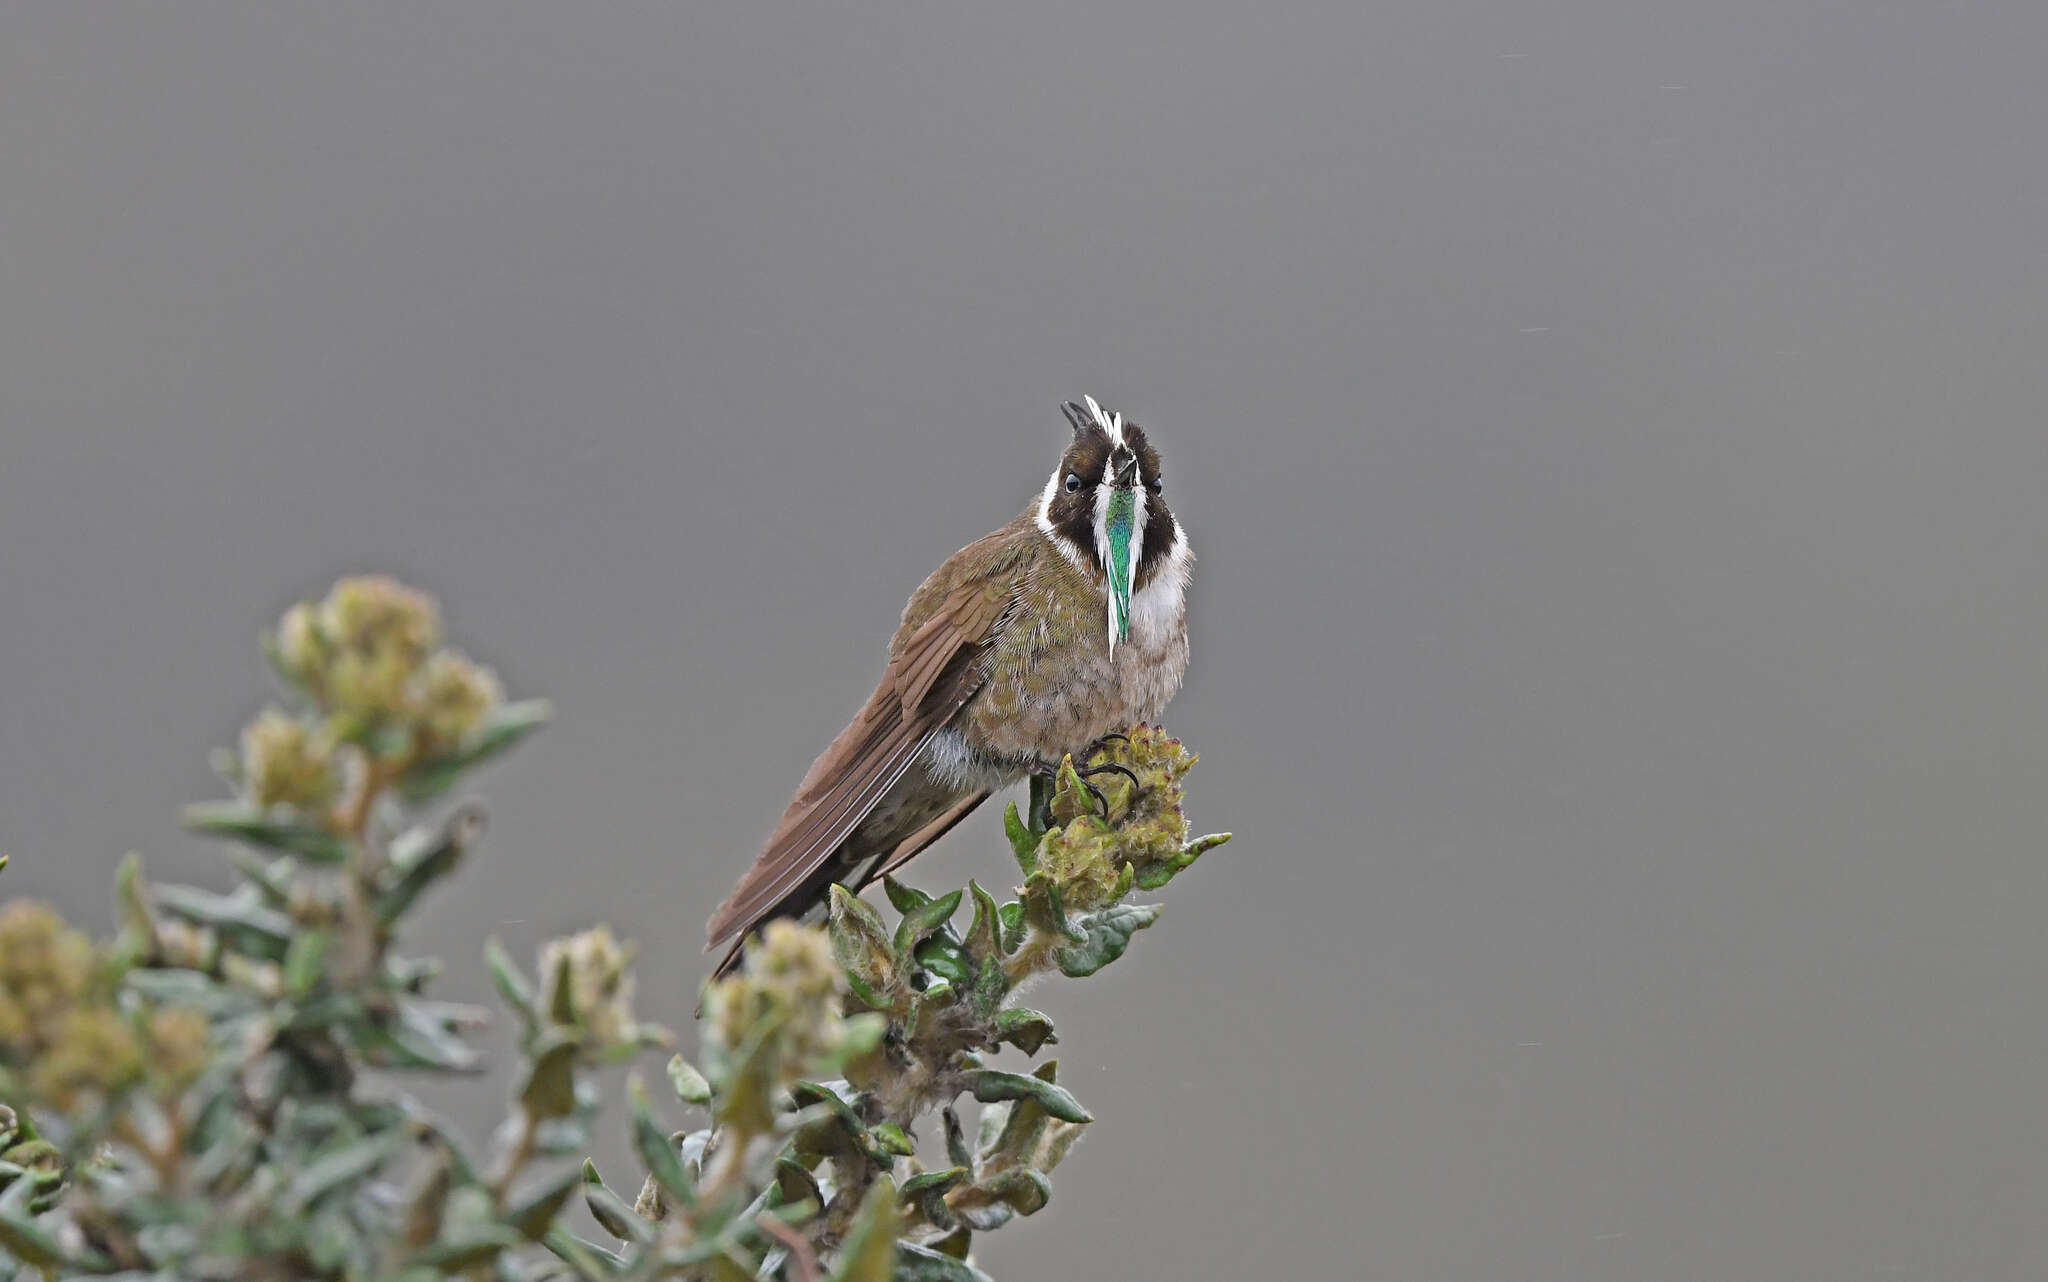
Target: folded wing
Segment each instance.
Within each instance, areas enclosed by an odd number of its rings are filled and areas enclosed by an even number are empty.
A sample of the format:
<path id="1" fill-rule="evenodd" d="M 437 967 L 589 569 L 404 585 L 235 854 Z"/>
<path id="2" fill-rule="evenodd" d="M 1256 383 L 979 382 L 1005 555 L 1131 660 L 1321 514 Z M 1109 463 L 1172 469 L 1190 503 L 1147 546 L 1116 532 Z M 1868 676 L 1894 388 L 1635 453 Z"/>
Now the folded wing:
<path id="1" fill-rule="evenodd" d="M 991 636 L 1015 601 L 1019 567 L 1024 554 L 1022 531 L 1004 530 L 955 553 L 914 595 L 894 640 L 884 678 L 854 720 L 813 763 L 761 854 L 708 923 L 709 949 L 732 947 L 767 918 L 803 910 L 824 887 L 818 879 L 843 844 L 984 680 L 983 663 Z M 897 864 L 945 830 L 921 831 L 890 854 Z"/>

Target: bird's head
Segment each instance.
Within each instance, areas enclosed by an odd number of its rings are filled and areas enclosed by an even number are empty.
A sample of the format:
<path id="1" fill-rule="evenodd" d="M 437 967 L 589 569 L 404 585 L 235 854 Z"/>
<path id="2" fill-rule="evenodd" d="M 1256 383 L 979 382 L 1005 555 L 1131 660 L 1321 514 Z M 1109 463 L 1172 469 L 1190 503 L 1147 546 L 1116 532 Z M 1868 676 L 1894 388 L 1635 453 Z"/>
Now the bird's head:
<path id="1" fill-rule="evenodd" d="M 1164 499 L 1159 454 L 1138 424 L 1102 407 L 1091 397 L 1062 406 L 1075 434 L 1043 491 L 1037 514 L 1038 525 L 1072 562 L 1098 578 L 1106 592 L 1111 647 L 1129 638 L 1132 595 L 1165 567 L 1180 534 Z"/>

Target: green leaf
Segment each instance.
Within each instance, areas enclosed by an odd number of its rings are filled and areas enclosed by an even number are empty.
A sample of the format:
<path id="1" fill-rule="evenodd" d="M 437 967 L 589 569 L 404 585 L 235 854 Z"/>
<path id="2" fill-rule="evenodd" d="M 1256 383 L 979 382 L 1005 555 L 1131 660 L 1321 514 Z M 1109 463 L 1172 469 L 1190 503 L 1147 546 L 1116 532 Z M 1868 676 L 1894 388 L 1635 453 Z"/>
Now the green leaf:
<path id="1" fill-rule="evenodd" d="M 93 1256 L 91 1261 L 76 1259 L 66 1252 L 53 1235 L 42 1228 L 29 1216 L 10 1207 L 0 1210 L 0 1247 L 22 1263 L 51 1275 L 57 1272 L 78 1270 L 103 1271 L 110 1266 L 103 1260 Z"/>
<path id="2" fill-rule="evenodd" d="M 708 1104 L 714 1092 L 703 1074 L 678 1054 L 671 1058 L 667 1066 L 668 1078 L 678 1098 L 684 1102 L 697 1105 Z"/>
<path id="3" fill-rule="evenodd" d="M 1002 904 L 999 910 L 999 922 L 1003 942 L 1002 950 L 1006 956 L 1014 954 L 1022 942 L 1024 935 L 1025 906 L 1022 901 L 1009 901 Z"/>
<path id="4" fill-rule="evenodd" d="M 155 899 L 164 912 L 195 924 L 214 928 L 231 941 L 237 950 L 273 961 L 282 960 L 291 941 L 295 927 L 289 916 L 255 902 L 255 893 L 247 888 L 232 895 L 219 895 L 189 886 L 163 885 L 155 888 Z"/>
<path id="5" fill-rule="evenodd" d="M 892 1282 L 993 1282 L 991 1276 L 962 1259 L 907 1240 L 896 1243 L 897 1255 Z"/>
<path id="6" fill-rule="evenodd" d="M 308 928 L 294 936 L 288 948 L 282 970 L 282 986 L 286 997 L 301 997 L 313 991 L 324 976 L 324 963 L 332 937 L 329 931 Z"/>
<path id="7" fill-rule="evenodd" d="M 972 1173 L 967 1166 L 956 1166 L 917 1175 L 904 1182 L 898 1191 L 905 1200 L 913 1196 L 935 1191 L 943 1193 L 969 1177 Z"/>
<path id="8" fill-rule="evenodd" d="M 377 1017 L 354 1033 L 366 1048 L 374 1052 L 369 1057 L 375 1063 L 401 1067 L 422 1068 L 445 1072 L 476 1072 L 482 1067 L 478 1052 L 440 1023 L 418 1011 L 412 1002 L 400 1002 L 393 1017 Z"/>
<path id="9" fill-rule="evenodd" d="M 1009 981 L 1000 958 L 992 955 L 984 959 L 972 990 L 972 1004 L 977 1016 L 985 1020 L 994 1016 L 1009 992 Z"/>
<path id="10" fill-rule="evenodd" d="M 600 1226 L 613 1237 L 642 1245 L 654 1237 L 654 1227 L 643 1219 L 621 1198 L 606 1186 L 592 1162 L 586 1158 L 582 1168 L 583 1195 L 587 1207 Z"/>
<path id="11" fill-rule="evenodd" d="M 414 1264 L 447 1273 L 462 1273 L 492 1261 L 505 1252 L 520 1248 L 527 1240 L 521 1233 L 507 1226 L 483 1223 L 465 1225 L 446 1238 L 416 1252 L 412 1258 Z"/>
<path id="12" fill-rule="evenodd" d="M 123 858 L 117 870 L 116 891 L 122 931 L 142 954 L 153 952 L 157 936 L 146 883 L 143 878 L 141 856 L 132 852 Z"/>
<path id="13" fill-rule="evenodd" d="M 915 1152 L 915 1146 L 900 1126 L 894 1123 L 883 1123 L 870 1128 L 868 1133 L 873 1140 L 876 1147 L 887 1153 L 897 1156 L 912 1156 Z"/>
<path id="14" fill-rule="evenodd" d="M 289 855 L 271 857 L 237 846 L 228 846 L 221 851 L 224 858 L 260 895 L 268 906 L 289 911 L 295 874 L 299 865 L 298 857 Z"/>
<path id="15" fill-rule="evenodd" d="M 830 1153 L 843 1146 L 840 1141 L 849 1141 L 864 1152 L 871 1148 L 865 1125 L 849 1103 L 829 1087 L 816 1082 L 798 1081 L 789 1088 L 791 1099 L 801 1108 L 823 1107 L 826 1111 L 824 1119 L 805 1125 L 799 1133 L 799 1151 Z"/>
<path id="16" fill-rule="evenodd" d="M 949 1102 L 943 1110 L 943 1118 L 948 1159 L 958 1167 L 972 1168 L 975 1160 L 967 1145 L 963 1128 L 956 1109 Z"/>
<path id="17" fill-rule="evenodd" d="M 430 800 L 446 792 L 465 772 L 509 750 L 551 718 L 552 708 L 544 699 L 502 704 L 491 709 L 459 747 L 448 753 L 429 758 L 408 770 L 397 782 L 398 790 L 405 798 L 416 803 Z"/>
<path id="18" fill-rule="evenodd" d="M 345 1145 L 327 1153 L 301 1169 L 287 1185 L 283 1200 L 289 1214 L 301 1213 L 319 1198 L 340 1187 L 358 1182 L 377 1171 L 406 1142 L 404 1132 L 394 1130 L 380 1133 Z"/>
<path id="19" fill-rule="evenodd" d="M 984 1068 L 968 1072 L 965 1076 L 970 1089 L 977 1100 L 986 1103 L 1009 1100 L 1032 1100 L 1053 1117 L 1077 1123 L 1093 1121 L 1092 1117 L 1067 1089 L 1039 1078 Z"/>
<path id="20" fill-rule="evenodd" d="M 629 1088 L 633 1112 L 633 1139 L 635 1148 L 648 1173 L 668 1196 L 683 1208 L 695 1203 L 695 1189 L 683 1166 L 674 1141 L 656 1119 L 644 1086 L 636 1075 Z"/>
<path id="21" fill-rule="evenodd" d="M 1036 929 L 1080 942 L 1083 937 L 1078 928 L 1073 925 L 1065 911 L 1062 892 L 1059 886 L 1041 871 L 1028 878 L 1023 889 L 1024 921 Z"/>
<path id="22" fill-rule="evenodd" d="M 883 882 L 886 897 L 899 914 L 908 914 L 932 902 L 932 897 L 921 890 L 905 885 L 892 876 L 884 875 Z"/>
<path id="23" fill-rule="evenodd" d="M 838 1266 L 831 1275 L 832 1282 L 891 1282 L 896 1255 L 895 1187 L 887 1177 L 878 1177 L 870 1187 L 858 1217 L 847 1237 Z"/>
<path id="24" fill-rule="evenodd" d="M 1028 878 L 1036 869 L 1038 848 L 1042 835 L 1026 825 L 1020 817 L 1017 804 L 1014 800 L 1007 804 L 1004 814 L 1005 832 L 1015 858 L 1023 875 Z M 1037 783 L 1034 779 L 1033 798 L 1036 803 Z"/>
<path id="25" fill-rule="evenodd" d="M 1074 945 L 1056 950 L 1055 960 L 1062 973 L 1070 977 L 1084 977 L 1093 974 L 1123 955 L 1134 933 L 1153 924 L 1160 912 L 1160 905 L 1119 904 L 1085 916 L 1077 923 L 1083 938 Z"/>
<path id="26" fill-rule="evenodd" d="M 1015 1045 L 1027 1055 L 1036 1055 L 1043 1046 L 1058 1041 L 1052 1022 L 1045 1014 L 1028 1008 L 1016 1007 L 1003 1010 L 996 1015 L 996 1040 Z"/>
<path id="27" fill-rule="evenodd" d="M 1002 953 L 1000 934 L 999 910 L 993 896 L 971 879 L 968 888 L 974 902 L 974 916 L 963 945 L 970 956 L 978 960 Z"/>
<path id="28" fill-rule="evenodd" d="M 809 1169 L 793 1158 L 783 1157 L 778 1159 L 775 1171 L 776 1186 L 784 1204 L 793 1204 L 810 1201 L 822 1206 L 826 1200 L 815 1177 Z"/>
<path id="29" fill-rule="evenodd" d="M 387 927 L 398 920 L 428 886 L 454 872 L 468 846 L 483 829 L 482 809 L 466 805 L 437 826 L 415 828 L 393 842 L 388 885 L 375 899 L 375 915 L 379 924 Z"/>
<path id="30" fill-rule="evenodd" d="M 1014 1167 L 994 1175 L 984 1186 L 991 1197 L 1010 1207 L 1020 1215 L 1027 1216 L 1034 1214 L 1046 1205 L 1051 1195 L 1050 1181 L 1044 1174 L 1028 1167 Z"/>
<path id="31" fill-rule="evenodd" d="M 899 967 L 913 960 L 913 952 L 917 944 L 943 927 L 957 909 L 963 897 L 963 891 L 955 890 L 947 895 L 931 900 L 903 916 L 894 937 L 894 951 Z"/>
<path id="32" fill-rule="evenodd" d="M 548 1019 L 551 1024 L 566 1027 L 579 1025 L 581 1013 L 576 1009 L 572 959 L 569 949 L 563 949 L 558 956 L 553 973 L 541 977 L 549 1000 Z"/>
<path id="33" fill-rule="evenodd" d="M 236 839 L 250 845 L 296 854 L 320 864 L 338 864 L 350 858 L 353 846 L 323 823 L 297 818 L 283 818 L 239 800 L 187 805 L 182 814 L 182 823 L 192 831 Z"/>
<path id="34" fill-rule="evenodd" d="M 1184 844 L 1178 853 L 1161 859 L 1147 859 L 1135 869 L 1135 883 L 1141 890 L 1156 890 L 1165 885 L 1207 851 L 1230 840 L 1233 834 L 1227 832 L 1206 835 Z"/>
<path id="35" fill-rule="evenodd" d="M 549 1229 L 543 1239 L 543 1245 L 565 1263 L 569 1264 L 583 1278 L 601 1280 L 616 1277 L 624 1269 L 624 1260 L 620 1255 L 604 1247 L 586 1240 L 560 1227 Z"/>
<path id="36" fill-rule="evenodd" d="M 533 990 L 518 966 L 506 952 L 494 935 L 486 940 L 484 956 L 493 981 L 502 999 L 518 1015 L 530 1033 L 539 1025 L 539 1015 Z"/>
<path id="37" fill-rule="evenodd" d="M 960 987 L 969 987 L 973 984 L 974 968 L 971 959 L 961 946 L 941 937 L 933 937 L 920 942 L 915 951 L 915 959 L 924 969 Z"/>
<path id="38" fill-rule="evenodd" d="M 582 1172 L 572 1168 L 546 1181 L 508 1207 L 505 1216 L 506 1222 L 529 1241 L 540 1242 L 553 1225 L 570 1195 L 581 1185 Z"/>
<path id="39" fill-rule="evenodd" d="M 569 1116 L 575 1110 L 575 1057 L 582 1039 L 569 1030 L 552 1029 L 544 1033 L 533 1048 L 528 1076 L 520 1092 L 521 1105 L 529 1117 L 540 1120 Z"/>

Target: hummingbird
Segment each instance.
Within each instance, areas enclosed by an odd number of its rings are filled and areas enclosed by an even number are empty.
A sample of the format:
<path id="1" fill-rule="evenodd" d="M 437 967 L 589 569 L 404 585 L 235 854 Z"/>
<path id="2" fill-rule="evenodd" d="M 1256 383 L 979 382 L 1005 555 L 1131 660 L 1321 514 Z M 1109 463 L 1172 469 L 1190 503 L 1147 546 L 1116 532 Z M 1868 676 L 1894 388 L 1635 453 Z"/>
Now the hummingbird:
<path id="1" fill-rule="evenodd" d="M 1084 761 L 1090 748 L 1136 722 L 1155 720 L 1180 686 L 1189 654 L 1184 605 L 1193 557 L 1185 531 L 1165 502 L 1159 453 L 1138 424 L 1086 397 L 1062 406 L 1073 436 L 1042 489 L 1014 520 L 954 553 L 913 592 L 891 640 L 882 680 L 854 719 L 812 764 L 759 856 L 708 922 L 708 951 L 726 949 L 717 973 L 732 968 L 747 936 L 771 918 L 803 916 L 823 903 L 834 882 L 857 890 L 927 849 L 996 791 L 1027 777 L 1049 778 L 1069 753 Z"/>

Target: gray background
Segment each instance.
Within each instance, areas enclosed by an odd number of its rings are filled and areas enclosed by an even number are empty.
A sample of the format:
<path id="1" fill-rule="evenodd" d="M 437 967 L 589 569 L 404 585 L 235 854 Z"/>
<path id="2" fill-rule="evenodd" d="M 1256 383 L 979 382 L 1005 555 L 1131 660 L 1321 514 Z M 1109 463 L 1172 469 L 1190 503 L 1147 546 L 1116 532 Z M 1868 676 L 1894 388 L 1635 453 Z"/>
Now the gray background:
<path id="1" fill-rule="evenodd" d="M 1060 399 L 1088 390 L 1149 424 L 1198 552 L 1192 676 L 1169 721 L 1203 751 L 1194 818 L 1241 836 L 1171 892 L 1163 924 L 1100 982 L 1040 994 L 1065 1031 L 1064 1072 L 1104 1119 L 1062 1172 L 1050 1211 L 987 1242 L 998 1275 L 1022 1278 L 1736 1279 L 2023 1278 L 2048 1269 L 2048 967 L 2042 538 L 2048 16 L 2038 4 L 1467 2 L 1396 5 L 570 6 L 7 5 L 0 57 L 0 824 L 9 893 L 38 893 L 101 927 L 116 857 L 142 847 L 160 875 L 219 876 L 215 856 L 174 832 L 175 807 L 218 790 L 203 762 L 263 697 L 257 628 L 339 571 L 382 566 L 447 594 L 454 635 L 562 709 L 558 727 L 482 781 L 496 820 L 482 867 L 427 914 L 454 993 L 483 993 L 475 949 L 492 929 L 520 946 L 599 917 L 642 941 L 646 1012 L 686 1022 L 705 913 L 752 854 L 802 769 L 869 689 L 901 600 L 943 555 L 1018 511 L 1057 457 Z M 928 886 L 1004 875 L 992 812 L 917 867 Z"/>

